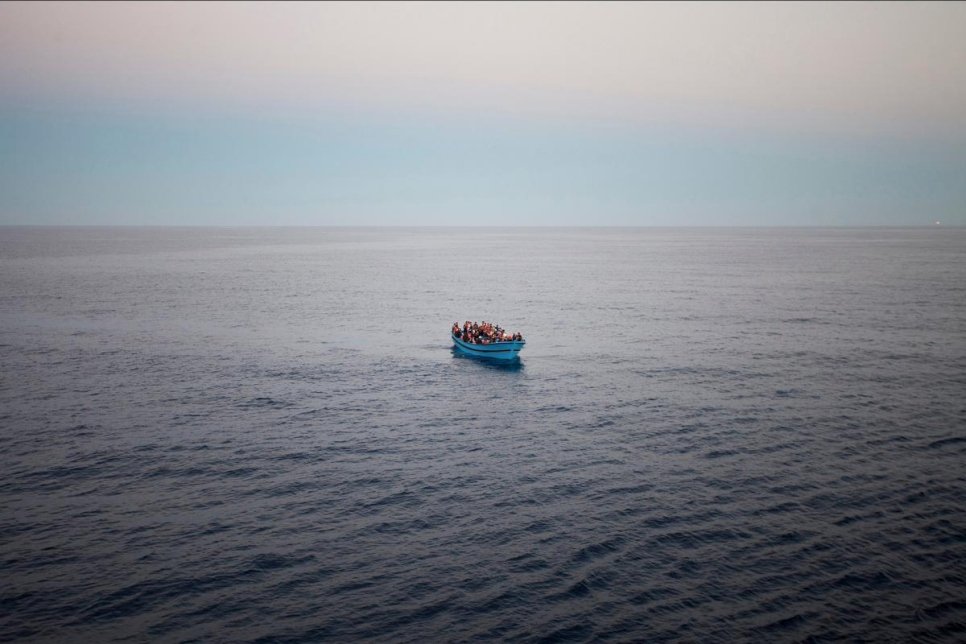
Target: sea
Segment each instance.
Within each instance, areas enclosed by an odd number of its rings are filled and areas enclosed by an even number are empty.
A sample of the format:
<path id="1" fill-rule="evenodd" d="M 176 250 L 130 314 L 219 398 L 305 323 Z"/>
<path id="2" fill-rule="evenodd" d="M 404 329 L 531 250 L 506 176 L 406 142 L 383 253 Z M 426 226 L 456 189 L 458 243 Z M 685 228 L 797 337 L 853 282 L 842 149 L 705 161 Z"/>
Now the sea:
<path id="1" fill-rule="evenodd" d="M 806 641 L 933 642 L 966 640 L 966 228 L 331 228 L 1 227 L 0 247 L 0 640 L 32 642 L 663 642 Z M 448 329 L 467 320 L 495 322 L 527 339 L 518 362 L 494 364 L 455 353 Z"/>

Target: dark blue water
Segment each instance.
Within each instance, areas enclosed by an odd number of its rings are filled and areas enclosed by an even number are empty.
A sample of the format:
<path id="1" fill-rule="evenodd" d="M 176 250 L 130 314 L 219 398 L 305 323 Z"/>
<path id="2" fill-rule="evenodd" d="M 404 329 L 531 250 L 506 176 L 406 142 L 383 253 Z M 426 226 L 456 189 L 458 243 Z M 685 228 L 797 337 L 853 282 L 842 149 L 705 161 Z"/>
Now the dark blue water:
<path id="1" fill-rule="evenodd" d="M 487 639 L 520 641 L 953 640 L 966 638 L 966 229 L 507 230 L 377 229 L 0 229 L 0 638 L 7 640 L 421 641 Z M 520 363 L 502 368 L 453 354 L 447 331 L 454 320 L 492 320 L 528 338 Z"/>

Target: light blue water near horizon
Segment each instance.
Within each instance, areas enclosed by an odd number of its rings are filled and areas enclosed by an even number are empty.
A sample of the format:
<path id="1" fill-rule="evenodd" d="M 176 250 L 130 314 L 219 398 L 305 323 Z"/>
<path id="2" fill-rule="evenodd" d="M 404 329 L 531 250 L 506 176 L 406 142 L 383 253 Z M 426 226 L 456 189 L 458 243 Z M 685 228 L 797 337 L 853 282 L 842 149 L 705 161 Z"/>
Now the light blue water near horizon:
<path id="1" fill-rule="evenodd" d="M 28 228 L 0 227 L 0 562 L 0 640 L 407 641 L 489 639 L 523 641 L 962 640 L 966 623 L 966 228 L 663 229 Z M 467 319 L 496 321 L 528 338 L 519 364 L 498 367 L 452 353 L 449 324 Z"/>

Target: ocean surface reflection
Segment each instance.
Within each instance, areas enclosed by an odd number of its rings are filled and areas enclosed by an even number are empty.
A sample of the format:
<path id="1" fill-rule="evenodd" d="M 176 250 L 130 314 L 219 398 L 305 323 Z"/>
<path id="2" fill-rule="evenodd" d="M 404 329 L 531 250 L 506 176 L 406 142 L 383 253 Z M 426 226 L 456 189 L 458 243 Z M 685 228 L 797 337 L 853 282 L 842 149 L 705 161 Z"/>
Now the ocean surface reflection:
<path id="1" fill-rule="evenodd" d="M 104 640 L 418 641 L 488 639 L 529 641 L 952 640 L 964 637 L 966 581 L 966 231 L 922 229 L 270 229 L 0 228 L 0 515 L 5 584 L 0 587 L 0 638 L 7 640 Z M 453 319 L 492 319 L 524 333 L 528 341 L 519 363 L 489 363 L 455 353 L 447 331 Z"/>

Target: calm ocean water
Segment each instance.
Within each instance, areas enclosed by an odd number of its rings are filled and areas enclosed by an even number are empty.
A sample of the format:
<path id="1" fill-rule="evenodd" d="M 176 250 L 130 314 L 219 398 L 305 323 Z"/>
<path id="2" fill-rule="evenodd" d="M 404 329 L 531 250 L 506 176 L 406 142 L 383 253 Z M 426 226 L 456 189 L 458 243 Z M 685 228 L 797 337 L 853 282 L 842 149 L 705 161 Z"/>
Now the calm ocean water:
<path id="1" fill-rule="evenodd" d="M 966 229 L 266 229 L 0 228 L 0 639 L 47 641 L 456 641 L 486 639 L 519 641 L 956 640 L 966 639 Z M 453 320 L 492 320 L 528 338 L 520 364 L 501 367 L 454 355 L 447 332 Z"/>

